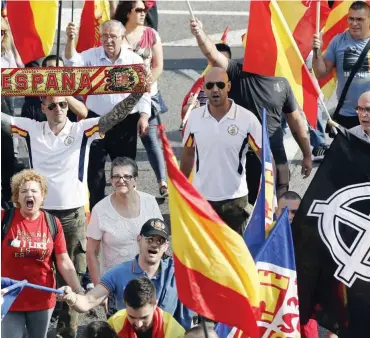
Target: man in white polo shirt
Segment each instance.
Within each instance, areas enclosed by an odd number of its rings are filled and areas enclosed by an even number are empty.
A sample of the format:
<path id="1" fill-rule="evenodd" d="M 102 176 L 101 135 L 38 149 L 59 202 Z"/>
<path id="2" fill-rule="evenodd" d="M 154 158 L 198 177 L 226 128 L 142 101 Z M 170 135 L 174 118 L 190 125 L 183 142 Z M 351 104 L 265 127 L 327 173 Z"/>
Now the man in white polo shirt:
<path id="1" fill-rule="evenodd" d="M 151 98 L 150 93 L 145 93 L 124 122 L 119 124 L 114 128 L 108 132 L 105 138 L 102 142 L 94 142 L 91 148 L 90 158 L 88 172 L 88 183 L 90 195 L 90 209 L 103 198 L 106 184 L 105 175 L 105 163 L 108 153 L 112 161 L 115 157 L 128 157 L 134 159 L 136 158 L 137 143 L 137 133 L 143 135 L 146 131 L 148 127 L 148 121 L 151 114 Z M 75 42 L 77 31 L 74 24 L 70 22 L 66 30 L 67 40 L 65 51 L 66 65 L 75 66 L 109 66 L 138 64 L 143 63 L 143 59 L 137 54 L 122 45 L 125 28 L 121 22 L 114 20 L 110 20 L 103 23 L 100 28 L 100 38 L 102 46 L 94 48 L 78 53 L 75 48 Z M 128 96 L 127 92 L 116 94 L 92 95 L 87 97 L 86 104 L 89 110 L 88 117 L 94 117 L 103 116 L 107 113 L 118 103 Z"/>
<path id="2" fill-rule="evenodd" d="M 214 67 L 206 74 L 204 90 L 208 98 L 207 104 L 192 111 L 185 127 L 183 142 L 184 148 L 181 160 L 181 170 L 188 178 L 193 168 L 195 158 L 195 170 L 193 184 L 203 196 L 207 199 L 218 214 L 229 226 L 239 233 L 243 233 L 248 215 L 246 208 L 248 204 L 248 191 L 245 168 L 248 145 L 256 152 L 258 157 L 261 158 L 262 127 L 259 121 L 253 113 L 234 103 L 228 96 L 231 85 L 227 74 L 222 68 Z"/>
<path id="3" fill-rule="evenodd" d="M 31 167 L 47 178 L 48 192 L 44 202 L 43 208 L 60 219 L 64 231 L 68 253 L 74 263 L 80 279 L 86 271 L 86 260 L 85 256 L 86 248 L 86 223 L 84 206 L 88 201 L 88 195 L 86 179 L 90 147 L 92 141 L 100 138 L 115 125 L 127 117 L 143 94 L 131 94 L 130 96 L 118 104 L 107 114 L 102 117 L 82 120 L 78 122 L 72 122 L 67 118 L 68 104 L 65 97 L 42 97 L 42 110 L 48 121 L 41 122 L 21 117 L 11 117 L 2 113 L 2 131 L 7 131 L 18 137 L 26 139 Z M 77 331 L 77 314 L 66 306 L 61 310 L 58 326 L 59 333 L 63 337 L 76 337 Z M 58 285 L 65 285 L 59 275 Z"/>

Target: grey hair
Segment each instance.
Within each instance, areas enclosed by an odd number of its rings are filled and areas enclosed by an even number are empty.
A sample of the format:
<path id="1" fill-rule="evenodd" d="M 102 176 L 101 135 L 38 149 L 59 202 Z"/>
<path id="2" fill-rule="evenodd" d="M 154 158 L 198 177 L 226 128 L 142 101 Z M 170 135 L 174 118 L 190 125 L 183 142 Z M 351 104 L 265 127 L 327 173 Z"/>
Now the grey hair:
<path id="1" fill-rule="evenodd" d="M 119 32 L 120 35 L 123 36 L 125 32 L 125 28 L 123 24 L 120 21 L 116 20 L 108 20 L 104 22 L 103 22 L 100 27 L 100 33 L 102 33 L 102 30 L 106 27 L 111 27 L 118 28 Z"/>

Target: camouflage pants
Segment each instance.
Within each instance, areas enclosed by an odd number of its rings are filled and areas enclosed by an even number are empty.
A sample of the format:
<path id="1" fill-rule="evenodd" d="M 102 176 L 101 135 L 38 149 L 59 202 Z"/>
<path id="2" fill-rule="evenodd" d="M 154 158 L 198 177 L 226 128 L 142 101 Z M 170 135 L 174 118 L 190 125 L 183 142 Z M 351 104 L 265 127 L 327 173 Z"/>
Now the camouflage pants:
<path id="1" fill-rule="evenodd" d="M 61 221 L 66 241 L 67 251 L 74 265 L 79 278 L 81 280 L 86 271 L 86 224 L 85 211 L 83 207 L 67 210 L 46 210 Z M 57 302 L 53 316 L 54 318 L 59 317 L 57 328 L 57 334 L 64 338 L 76 338 L 77 334 L 78 320 L 78 313 L 74 311 L 64 302 Z M 67 285 L 59 272 L 57 272 L 57 288 Z"/>

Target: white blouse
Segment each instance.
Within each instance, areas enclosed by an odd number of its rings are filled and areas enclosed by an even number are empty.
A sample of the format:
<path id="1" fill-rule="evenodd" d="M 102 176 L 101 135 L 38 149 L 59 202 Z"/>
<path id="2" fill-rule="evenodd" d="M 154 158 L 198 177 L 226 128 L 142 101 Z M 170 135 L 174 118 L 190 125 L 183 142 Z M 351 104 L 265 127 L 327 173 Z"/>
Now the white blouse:
<path id="1" fill-rule="evenodd" d="M 132 260 L 139 252 L 137 238 L 144 223 L 151 218 L 159 218 L 163 220 L 158 204 L 154 196 L 148 194 L 143 192 L 137 191 L 140 198 L 140 213 L 138 217 L 134 218 L 126 218 L 121 216 L 112 205 L 111 198 L 112 194 L 106 197 L 94 206 L 91 216 L 90 222 L 88 226 L 86 236 L 101 241 L 101 248 L 100 269 L 101 275 L 113 267 L 120 263 Z"/>

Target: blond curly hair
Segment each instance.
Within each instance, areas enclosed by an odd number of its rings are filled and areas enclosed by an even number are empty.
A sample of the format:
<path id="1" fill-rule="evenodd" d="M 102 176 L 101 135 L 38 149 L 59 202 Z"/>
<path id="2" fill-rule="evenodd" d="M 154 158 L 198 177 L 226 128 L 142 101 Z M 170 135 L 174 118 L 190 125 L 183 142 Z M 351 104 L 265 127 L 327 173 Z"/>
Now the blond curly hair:
<path id="1" fill-rule="evenodd" d="M 22 171 L 13 176 L 11 180 L 12 202 L 16 207 L 20 207 L 18 200 L 19 198 L 19 194 L 21 186 L 27 182 L 32 181 L 38 182 L 40 185 L 42 195 L 45 197 L 47 193 L 47 187 L 46 178 L 35 171 L 31 169 L 26 169 Z"/>

